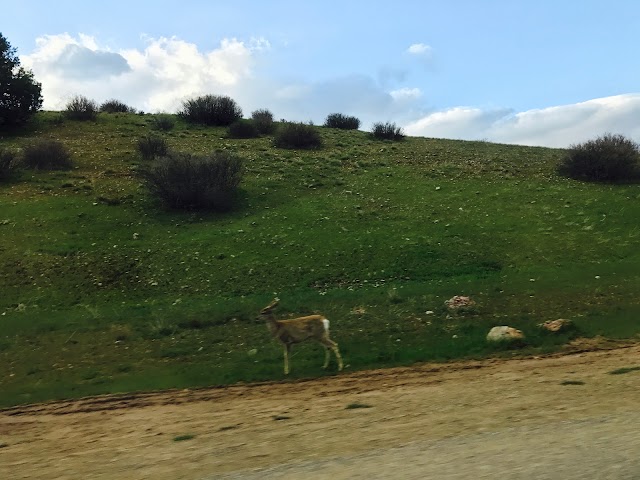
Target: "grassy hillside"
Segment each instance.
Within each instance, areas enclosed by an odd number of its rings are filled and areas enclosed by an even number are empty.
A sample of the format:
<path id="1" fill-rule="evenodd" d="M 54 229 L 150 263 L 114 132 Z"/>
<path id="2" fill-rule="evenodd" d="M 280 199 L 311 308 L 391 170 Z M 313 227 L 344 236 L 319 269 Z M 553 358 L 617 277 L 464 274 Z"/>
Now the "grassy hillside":
<path id="1" fill-rule="evenodd" d="M 570 338 L 542 336 L 535 324 L 553 318 L 573 318 L 583 336 L 635 337 L 640 331 L 640 249 L 640 187 L 586 184 L 558 177 L 554 172 L 561 150 L 418 138 L 397 142 L 379 142 L 363 132 L 319 128 L 326 146 L 318 151 L 292 151 L 273 148 L 272 139 L 226 140 L 224 129 L 191 127 L 181 123 L 164 135 L 175 150 L 204 153 L 228 148 L 247 160 L 238 209 L 224 214 L 165 211 L 148 196 L 135 171 L 143 163 L 135 149 L 137 139 L 150 131 L 151 115 L 101 114 L 96 122 L 60 122 L 56 113 L 41 113 L 32 131 L 0 139 L 0 147 L 22 147 L 37 137 L 57 138 L 71 149 L 76 168 L 61 172 L 26 171 L 0 187 L 0 406 L 98 393 L 202 385 L 282 378 L 282 351 L 255 317 L 258 310 L 278 294 L 282 317 L 321 311 L 332 320 L 332 332 L 350 369 L 496 354 L 501 348 L 486 345 L 484 337 L 491 326 L 507 324 L 522 329 L 529 338 L 524 352 L 553 350 Z M 307 344 L 294 350 L 292 377 L 322 375 L 322 347 Z M 478 303 L 472 310 L 451 318 L 443 302 L 454 295 L 469 295 Z"/>

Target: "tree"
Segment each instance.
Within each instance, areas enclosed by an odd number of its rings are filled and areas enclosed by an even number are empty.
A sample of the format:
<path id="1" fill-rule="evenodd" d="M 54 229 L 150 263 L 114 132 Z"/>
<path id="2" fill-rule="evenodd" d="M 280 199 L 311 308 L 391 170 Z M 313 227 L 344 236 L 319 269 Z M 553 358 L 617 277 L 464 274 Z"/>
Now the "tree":
<path id="1" fill-rule="evenodd" d="M 41 83 L 36 82 L 32 72 L 21 67 L 16 51 L 0 32 L 0 129 L 24 124 L 34 114 L 42 107 Z"/>

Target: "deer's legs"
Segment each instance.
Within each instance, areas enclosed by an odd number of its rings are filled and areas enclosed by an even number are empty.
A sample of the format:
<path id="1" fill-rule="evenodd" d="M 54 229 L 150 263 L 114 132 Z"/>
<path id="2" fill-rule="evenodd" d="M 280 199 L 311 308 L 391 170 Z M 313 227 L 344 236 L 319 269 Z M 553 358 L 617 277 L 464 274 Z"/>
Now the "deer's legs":
<path id="1" fill-rule="evenodd" d="M 328 346 L 324 345 L 325 355 L 325 360 L 323 365 L 323 369 L 326 369 L 328 366 L 330 359 L 330 349 Z"/>
<path id="2" fill-rule="evenodd" d="M 284 373 L 285 375 L 289 374 L 289 354 L 291 347 L 290 345 L 286 344 L 284 346 L 283 344 L 284 352 Z"/>
<path id="3" fill-rule="evenodd" d="M 343 370 L 343 362 L 339 350 L 337 343 L 333 341 L 328 338 L 325 338 L 320 341 L 325 347 L 325 363 L 323 368 L 327 368 L 329 361 L 329 349 L 331 349 L 334 353 L 338 362 L 338 370 Z"/>

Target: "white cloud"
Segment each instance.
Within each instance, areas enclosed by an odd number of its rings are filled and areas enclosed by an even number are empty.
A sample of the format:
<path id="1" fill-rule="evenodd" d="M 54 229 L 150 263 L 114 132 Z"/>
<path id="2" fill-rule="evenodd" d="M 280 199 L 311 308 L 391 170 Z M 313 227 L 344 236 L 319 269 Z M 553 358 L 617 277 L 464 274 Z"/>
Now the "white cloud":
<path id="1" fill-rule="evenodd" d="M 72 95 L 81 94 L 101 102 L 109 98 L 116 98 L 130 105 L 149 111 L 175 111 L 185 98 L 206 93 L 233 94 L 236 87 L 251 77 L 256 55 L 269 49 L 269 43 L 262 39 L 252 39 L 247 43 L 234 39 L 224 39 L 218 48 L 208 52 L 201 52 L 195 45 L 175 38 L 146 38 L 146 47 L 142 50 L 132 49 L 115 52 L 100 46 L 93 37 L 81 34 L 76 38 L 66 34 L 43 36 L 36 40 L 36 49 L 32 54 L 21 57 L 22 63 L 33 71 L 37 80 L 43 84 L 44 109 L 61 109 Z"/>
<path id="2" fill-rule="evenodd" d="M 420 136 L 465 139 L 485 139 L 496 142 L 557 147 L 564 147 L 594 138 L 606 132 L 619 133 L 640 142 L 640 94 L 628 94 L 596 99 L 569 105 L 558 106 L 515 113 L 507 109 L 486 109 L 459 107 L 432 113 L 405 125 L 405 130 L 409 135 Z"/>
<path id="3" fill-rule="evenodd" d="M 413 62 L 417 61 L 424 68 L 431 70 L 435 68 L 434 61 L 434 51 L 432 47 L 423 43 L 417 43 L 409 46 L 405 52 L 406 56 L 410 57 Z"/>
<path id="4" fill-rule="evenodd" d="M 422 91 L 418 88 L 405 88 L 407 87 L 391 91 L 390 94 L 394 99 L 399 100 L 413 100 L 418 99 L 422 97 Z"/>
<path id="5" fill-rule="evenodd" d="M 457 107 L 426 114 L 425 99 L 421 89 L 388 84 L 403 81 L 401 70 L 394 71 L 395 79 L 388 75 L 375 79 L 371 76 L 354 74 L 315 82 L 283 80 L 272 76 L 262 68 L 271 46 L 265 39 L 224 39 L 215 50 L 202 51 L 194 44 L 175 38 L 145 38 L 144 48 L 114 51 L 101 45 L 95 38 L 80 33 L 77 37 L 61 34 L 37 38 L 35 52 L 21 58 L 22 64 L 33 71 L 37 80 L 43 84 L 44 109 L 61 110 L 72 95 L 81 94 L 100 102 L 112 97 L 145 111 L 177 111 L 184 99 L 203 94 L 229 95 L 238 102 L 246 117 L 256 108 L 268 108 L 279 118 L 320 123 L 331 113 L 342 113 L 359 117 L 363 129 L 368 129 L 374 121 L 391 121 L 403 126 L 408 135 L 466 139 L 485 139 L 497 142 L 563 147 L 593 138 L 606 132 L 620 133 L 640 142 L 640 94 L 628 94 L 591 100 L 580 103 L 519 112 L 506 108 Z M 433 52 L 427 44 L 414 44 L 405 52 L 421 58 Z"/>
<path id="6" fill-rule="evenodd" d="M 313 121 L 321 124 L 329 113 L 340 113 L 357 116 L 361 121 L 362 129 L 368 129 L 373 122 L 400 118 L 408 121 L 411 111 L 410 107 L 415 103 L 415 98 L 402 98 L 402 95 L 394 95 L 386 91 L 370 77 L 365 75 L 350 75 L 313 83 L 297 83 L 277 86 L 274 94 L 268 90 L 252 90 L 244 97 L 247 104 L 255 105 L 266 98 L 272 101 L 264 107 L 272 109 L 276 117 L 296 121 Z"/>
<path id="7" fill-rule="evenodd" d="M 413 55 L 422 56 L 431 56 L 433 50 L 431 46 L 421 43 L 417 43 L 409 46 L 406 52 Z"/>
<path id="8" fill-rule="evenodd" d="M 43 84 L 44 109 L 53 110 L 63 109 L 67 101 L 78 93 L 100 102 L 113 97 L 143 111 L 177 111 L 184 99 L 203 94 L 229 95 L 240 105 L 246 117 L 257 108 L 269 108 L 276 117 L 296 121 L 313 121 L 321 124 L 328 114 L 338 112 L 359 117 L 365 130 L 375 121 L 406 121 L 415 116 L 414 111 L 420 100 L 421 90 L 405 88 L 388 92 L 381 83 L 366 75 L 349 75 L 317 82 L 280 80 L 262 71 L 260 59 L 271 48 L 269 42 L 263 39 L 251 39 L 247 42 L 234 39 L 224 39 L 218 47 L 210 51 L 202 51 L 194 44 L 175 38 L 144 38 L 146 43 L 143 49 L 128 49 L 115 52 L 100 45 L 95 38 L 80 34 L 77 38 L 66 34 L 38 37 L 36 51 L 21 58 L 23 64 L 34 71 L 36 79 Z"/>
<path id="9" fill-rule="evenodd" d="M 507 109 L 483 110 L 478 108 L 464 107 L 456 107 L 447 110 L 431 113 L 416 121 L 410 123 L 403 128 L 408 135 L 441 138 L 468 139 L 477 139 L 486 137 L 486 133 L 492 125 L 509 115 L 511 111 Z"/>

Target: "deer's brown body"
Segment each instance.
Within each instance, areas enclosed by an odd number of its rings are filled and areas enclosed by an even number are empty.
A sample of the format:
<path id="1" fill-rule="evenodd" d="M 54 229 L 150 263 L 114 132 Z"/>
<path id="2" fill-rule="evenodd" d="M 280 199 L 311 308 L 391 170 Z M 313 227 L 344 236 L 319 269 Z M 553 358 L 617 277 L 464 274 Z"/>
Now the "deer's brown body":
<path id="1" fill-rule="evenodd" d="M 279 300 L 275 299 L 271 304 L 261 310 L 261 317 L 266 320 L 267 326 L 272 336 L 283 345 L 284 351 L 284 373 L 289 374 L 289 355 L 293 345 L 308 340 L 314 340 L 322 344 L 325 348 L 325 361 L 323 368 L 328 366 L 330 355 L 329 350 L 333 351 L 338 362 L 338 368 L 342 371 L 343 363 L 337 344 L 329 338 L 329 320 L 322 315 L 312 315 L 292 319 L 280 320 L 275 319 L 272 310 L 278 305 Z"/>

